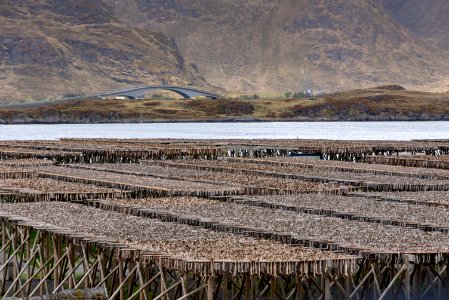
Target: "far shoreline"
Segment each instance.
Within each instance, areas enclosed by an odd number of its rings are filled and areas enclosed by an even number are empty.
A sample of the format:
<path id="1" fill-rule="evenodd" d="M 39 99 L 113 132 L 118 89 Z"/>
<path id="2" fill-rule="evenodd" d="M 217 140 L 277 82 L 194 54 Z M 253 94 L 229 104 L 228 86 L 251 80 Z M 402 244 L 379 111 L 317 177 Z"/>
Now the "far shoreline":
<path id="1" fill-rule="evenodd" d="M 111 121 L 89 122 L 26 122 L 4 123 L 0 123 L 0 126 L 29 125 L 79 125 L 112 124 L 131 124 L 135 125 L 140 124 L 198 124 L 205 123 L 203 124 L 217 123 L 292 123 L 361 123 L 390 122 L 394 123 L 409 122 L 449 122 L 449 116 L 441 119 L 404 119 L 400 120 L 394 119 L 366 119 L 344 120 L 332 120 L 324 119 L 302 120 L 279 119 L 271 120 L 255 120 L 235 119 L 231 120 L 227 119 L 219 120 L 155 120 L 151 121 L 147 120 L 143 121 L 132 121 L 128 120 L 109 122 Z"/>
<path id="2" fill-rule="evenodd" d="M 36 107 L 0 108 L 0 124 L 103 124 L 130 123 L 134 124 L 145 123 L 236 123 L 285 122 L 369 122 L 412 121 L 449 121 L 449 93 L 442 94 L 428 93 L 383 87 L 379 88 L 356 90 L 326 95 L 320 98 L 250 99 L 219 99 L 215 100 L 199 99 L 168 100 L 152 99 L 123 100 L 117 99 L 93 100 L 91 99 L 50 103 Z"/>

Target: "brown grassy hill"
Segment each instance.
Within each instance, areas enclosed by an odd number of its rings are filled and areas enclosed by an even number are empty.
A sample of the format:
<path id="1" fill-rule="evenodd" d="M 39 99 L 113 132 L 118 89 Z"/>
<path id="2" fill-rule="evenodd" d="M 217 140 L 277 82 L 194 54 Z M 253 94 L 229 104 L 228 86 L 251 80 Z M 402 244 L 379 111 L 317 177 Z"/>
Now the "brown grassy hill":
<path id="1" fill-rule="evenodd" d="M 441 48 L 449 51 L 449 1 L 445 0 L 379 0 L 395 20 L 421 37 Z"/>
<path id="2" fill-rule="evenodd" d="M 92 93 L 128 86 L 159 83 L 190 84 L 203 85 L 205 81 L 193 67 L 185 63 L 174 40 L 157 31 L 145 29 L 134 29 L 120 22 L 101 0 L 26 0 L 20 1 L 2 0 L 0 6 L 0 103 L 22 100 L 60 97 L 65 94 Z"/>
<path id="3" fill-rule="evenodd" d="M 258 120 L 265 121 L 281 120 L 286 121 L 307 121 L 330 120 L 338 121 L 353 120 L 449 120 L 449 94 L 440 94 L 411 91 L 404 90 L 396 87 L 387 86 L 378 88 L 355 90 L 332 94 L 316 99 L 269 99 L 247 100 L 226 99 L 214 100 L 141 100 L 126 101 L 120 100 L 81 100 L 34 106 L 10 108 L 0 108 L 0 124 L 17 123 L 53 123 L 146 122 L 175 121 L 229 121 L 233 120 L 252 121 Z"/>
<path id="4" fill-rule="evenodd" d="M 134 0 L 106 0 L 118 17 L 132 24 L 150 28 L 158 28 L 170 36 L 175 37 L 186 60 L 193 62 L 211 83 L 232 90 L 251 92 L 281 92 L 311 88 L 315 90 L 337 90 L 391 83 L 398 83 L 410 88 L 447 90 L 449 67 L 448 54 L 437 47 L 433 47 L 392 19 L 383 6 L 370 0 L 281 0 L 277 1 L 255 0 L 174 0 L 156 1 Z"/>

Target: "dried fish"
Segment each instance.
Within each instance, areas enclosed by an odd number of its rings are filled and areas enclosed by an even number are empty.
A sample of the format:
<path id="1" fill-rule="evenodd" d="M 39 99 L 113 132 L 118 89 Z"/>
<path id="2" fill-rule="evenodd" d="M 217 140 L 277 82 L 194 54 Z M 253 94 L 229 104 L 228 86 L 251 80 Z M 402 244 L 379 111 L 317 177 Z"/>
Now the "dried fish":
<path id="1" fill-rule="evenodd" d="M 440 232 L 426 232 L 404 226 L 395 226 L 378 223 L 348 220 L 323 214 L 323 215 L 296 212 L 273 208 L 266 208 L 237 201 L 233 202 L 223 202 L 205 199 L 180 197 L 176 198 L 120 199 L 108 200 L 104 203 L 114 203 L 120 205 L 130 205 L 138 208 L 156 210 L 161 213 L 171 213 L 181 216 L 188 216 L 194 219 L 206 219 L 223 224 L 233 225 L 279 233 L 286 233 L 303 240 L 321 242 L 321 244 L 335 244 L 351 252 L 355 249 L 369 253 L 396 253 L 400 252 L 413 253 L 449 253 L 449 236 Z M 277 197 L 256 197 L 269 200 Z"/>
<path id="2" fill-rule="evenodd" d="M 156 254 L 185 260 L 228 261 L 242 262 L 249 261 L 263 261 L 282 262 L 352 258 L 349 255 L 329 252 L 278 243 L 271 241 L 261 240 L 208 230 L 181 224 L 162 222 L 155 220 L 106 211 L 75 204 L 56 202 L 43 202 L 41 203 L 15 204 L 0 204 L 0 210 L 3 214 L 8 213 L 17 217 L 25 218 L 31 222 L 38 222 L 61 228 L 60 231 L 71 231 L 78 235 L 95 236 L 97 240 L 114 241 Z"/>

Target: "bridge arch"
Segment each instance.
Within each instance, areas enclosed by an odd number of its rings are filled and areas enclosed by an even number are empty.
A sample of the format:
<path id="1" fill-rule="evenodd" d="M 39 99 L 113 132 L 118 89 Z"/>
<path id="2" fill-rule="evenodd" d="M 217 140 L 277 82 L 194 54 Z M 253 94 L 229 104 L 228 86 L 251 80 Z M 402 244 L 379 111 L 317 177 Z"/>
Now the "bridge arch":
<path id="1" fill-rule="evenodd" d="M 173 92 L 181 96 L 185 99 L 189 99 L 193 97 L 189 97 L 189 95 L 179 90 L 167 88 L 165 89 L 161 89 L 159 90 L 164 90 Z"/>
<path id="2" fill-rule="evenodd" d="M 112 92 L 98 95 L 103 98 L 107 97 L 116 96 L 116 97 L 123 96 L 129 97 L 131 99 L 143 99 L 146 92 L 154 90 L 165 90 L 174 92 L 182 96 L 183 98 L 188 99 L 199 96 L 206 97 L 212 99 L 219 99 L 220 95 L 213 93 L 193 88 L 172 86 L 166 86 L 160 85 L 162 86 L 150 86 Z"/>

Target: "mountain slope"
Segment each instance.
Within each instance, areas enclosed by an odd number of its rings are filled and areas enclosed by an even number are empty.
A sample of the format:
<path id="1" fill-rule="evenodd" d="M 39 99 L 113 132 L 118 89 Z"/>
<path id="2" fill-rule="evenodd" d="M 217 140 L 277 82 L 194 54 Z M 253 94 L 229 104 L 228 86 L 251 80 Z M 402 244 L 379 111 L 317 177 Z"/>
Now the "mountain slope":
<path id="1" fill-rule="evenodd" d="M 449 61 L 447 53 L 435 47 L 429 47 L 425 42 L 392 19 L 383 6 L 370 0 L 281 0 L 277 1 L 255 0 L 160 0 L 156 1 L 136 0 L 121 1 L 117 0 L 105 0 L 117 16 L 132 24 L 150 28 L 157 28 L 176 39 L 186 60 L 195 63 L 211 83 L 232 90 L 243 90 L 249 92 L 264 92 L 308 89 L 323 90 L 337 90 L 354 87 L 370 86 L 377 84 L 398 83 L 410 88 L 447 90 L 445 80 L 449 79 Z"/>
<path id="2" fill-rule="evenodd" d="M 449 51 L 449 1 L 445 0 L 428 0 L 424 1 L 420 0 L 377 0 L 380 1 L 395 20 L 421 37 L 441 48 Z"/>
<path id="3" fill-rule="evenodd" d="M 89 94 L 127 86 L 161 83 L 204 85 L 206 81 L 193 67 L 185 63 L 174 40 L 159 32 L 146 29 L 134 29 L 118 21 L 106 5 L 101 0 L 28 0 L 22 1 L 2 0 L 0 7 L 0 68 L 0 103 L 10 103 L 19 100 L 59 97 L 65 94 Z"/>

